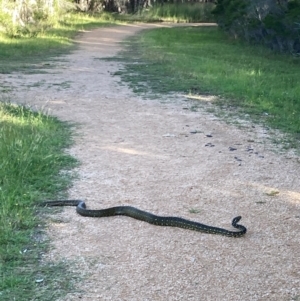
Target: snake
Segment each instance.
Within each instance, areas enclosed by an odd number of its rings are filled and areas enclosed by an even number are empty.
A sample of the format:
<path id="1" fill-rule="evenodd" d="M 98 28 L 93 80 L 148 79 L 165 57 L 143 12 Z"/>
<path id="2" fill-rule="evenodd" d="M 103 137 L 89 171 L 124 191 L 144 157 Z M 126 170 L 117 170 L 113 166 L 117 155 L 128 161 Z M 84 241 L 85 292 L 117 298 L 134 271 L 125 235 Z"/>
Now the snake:
<path id="1" fill-rule="evenodd" d="M 56 201 L 45 201 L 40 204 L 45 207 L 60 206 L 76 206 L 76 211 L 79 215 L 87 217 L 104 217 L 115 216 L 119 215 L 126 216 L 155 225 L 160 226 L 167 226 L 176 227 L 202 232 L 204 233 L 217 234 L 230 237 L 240 237 L 246 234 L 247 228 L 237 223 L 241 220 L 241 216 L 234 217 L 231 225 L 240 231 L 234 231 L 228 230 L 221 228 L 210 226 L 197 222 L 188 220 L 180 217 L 168 216 L 159 216 L 139 209 L 135 207 L 129 206 L 120 206 L 112 207 L 104 209 L 96 210 L 87 209 L 85 202 L 81 200 L 60 200 Z"/>

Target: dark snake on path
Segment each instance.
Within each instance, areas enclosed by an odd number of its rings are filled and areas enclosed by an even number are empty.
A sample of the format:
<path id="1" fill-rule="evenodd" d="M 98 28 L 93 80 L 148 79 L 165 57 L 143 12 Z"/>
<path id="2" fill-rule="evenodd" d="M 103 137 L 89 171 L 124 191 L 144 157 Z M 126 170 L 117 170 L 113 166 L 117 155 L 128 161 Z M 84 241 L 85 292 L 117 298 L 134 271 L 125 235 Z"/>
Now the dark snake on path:
<path id="1" fill-rule="evenodd" d="M 83 216 L 90 217 L 104 217 L 120 215 L 128 216 L 138 220 L 144 221 L 153 225 L 166 226 L 177 227 L 207 233 L 213 234 L 217 234 L 230 237 L 240 237 L 244 235 L 247 231 L 246 227 L 237 223 L 241 220 L 241 216 L 235 217 L 232 221 L 232 226 L 240 231 L 232 231 L 221 228 L 210 226 L 200 223 L 188 220 L 178 217 L 158 216 L 148 212 L 129 206 L 121 206 L 111 207 L 106 209 L 96 210 L 87 209 L 84 201 L 80 200 L 60 200 L 58 201 L 46 201 L 41 204 L 43 206 L 76 206 L 77 213 Z"/>

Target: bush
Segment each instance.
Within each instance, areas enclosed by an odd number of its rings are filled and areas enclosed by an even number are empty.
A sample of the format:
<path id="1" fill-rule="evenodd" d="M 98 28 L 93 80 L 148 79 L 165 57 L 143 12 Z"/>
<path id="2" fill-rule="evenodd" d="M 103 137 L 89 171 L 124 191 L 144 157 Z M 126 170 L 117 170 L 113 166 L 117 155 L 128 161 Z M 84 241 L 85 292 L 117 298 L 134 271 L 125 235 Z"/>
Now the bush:
<path id="1" fill-rule="evenodd" d="M 25 1 L 17 0 L 16 1 L 10 0 L 0 0 L 2 8 L 0 11 L 0 31 L 4 32 L 7 36 L 15 38 L 22 36 L 30 36 L 28 37 L 36 36 L 39 32 L 43 32 L 46 29 L 53 26 L 67 11 L 75 7 L 72 3 L 65 0 L 61 1 L 55 0 L 45 1 L 47 0 L 23 0 Z"/>
<path id="2" fill-rule="evenodd" d="M 272 1 L 274 0 L 217 0 L 216 6 L 212 13 L 215 15 L 218 25 L 236 38 L 243 38 L 250 42 L 261 43 L 266 45 L 270 48 L 281 52 L 300 53 L 300 0 Z"/>
<path id="3" fill-rule="evenodd" d="M 142 15 L 153 19 L 157 19 L 165 21 L 178 22 L 209 22 L 213 21 L 213 16 L 211 15 L 211 11 L 213 7 L 213 3 L 179 3 L 169 4 L 167 3 L 162 5 L 158 4 L 154 5 L 150 8 L 141 12 Z"/>

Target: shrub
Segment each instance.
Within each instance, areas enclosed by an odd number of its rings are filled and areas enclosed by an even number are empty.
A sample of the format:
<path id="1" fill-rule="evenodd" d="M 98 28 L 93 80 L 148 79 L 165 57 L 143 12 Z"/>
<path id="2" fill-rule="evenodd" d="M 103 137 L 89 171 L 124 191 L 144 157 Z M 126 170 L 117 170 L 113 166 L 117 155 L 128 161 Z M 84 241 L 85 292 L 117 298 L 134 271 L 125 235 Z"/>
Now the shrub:
<path id="1" fill-rule="evenodd" d="M 10 37 L 30 36 L 34 36 L 48 28 L 53 26 L 66 12 L 74 7 L 74 5 L 66 0 L 61 1 L 55 0 L 50 1 L 44 0 L 18 0 L 14 1 L 10 0 L 0 0 L 2 8 L 0 11 L 0 30 Z"/>
<path id="2" fill-rule="evenodd" d="M 216 7 L 212 12 L 215 16 L 220 27 L 236 38 L 243 38 L 250 42 L 261 43 L 266 45 L 270 48 L 281 52 L 300 53 L 300 0 L 279 1 L 267 0 L 217 0 Z"/>

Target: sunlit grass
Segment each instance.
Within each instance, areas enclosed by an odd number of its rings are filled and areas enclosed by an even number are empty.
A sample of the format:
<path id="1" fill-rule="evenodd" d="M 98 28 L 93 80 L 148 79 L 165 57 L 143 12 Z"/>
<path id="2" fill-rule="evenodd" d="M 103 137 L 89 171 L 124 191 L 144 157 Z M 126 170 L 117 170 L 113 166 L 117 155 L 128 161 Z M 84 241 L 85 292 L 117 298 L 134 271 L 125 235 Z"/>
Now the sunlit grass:
<path id="1" fill-rule="evenodd" d="M 67 170 L 75 166 L 76 162 L 74 158 L 64 153 L 64 149 L 71 144 L 70 127 L 54 118 L 43 114 L 31 111 L 24 107 L 0 102 L 0 209 L 0 300 L 30 300 L 34 295 L 37 288 L 35 281 L 41 268 L 38 262 L 39 254 L 44 247 L 43 242 L 34 238 L 38 224 L 43 222 L 36 215 L 34 205 L 43 199 L 54 197 L 60 194 L 64 195 L 66 188 L 70 185 L 71 177 L 67 174 L 61 173 L 62 169 Z M 52 279 L 47 279 L 50 284 Z"/>

